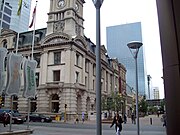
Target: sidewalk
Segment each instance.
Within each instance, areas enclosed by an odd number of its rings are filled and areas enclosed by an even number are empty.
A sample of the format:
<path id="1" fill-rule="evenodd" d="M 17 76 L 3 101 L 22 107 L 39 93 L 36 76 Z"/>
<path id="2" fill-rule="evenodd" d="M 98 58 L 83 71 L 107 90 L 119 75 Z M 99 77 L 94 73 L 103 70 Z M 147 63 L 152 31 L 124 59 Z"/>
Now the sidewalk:
<path id="1" fill-rule="evenodd" d="M 161 114 L 158 118 L 157 115 L 148 115 L 150 116 L 140 117 L 139 119 L 140 125 L 151 125 L 150 120 L 151 117 L 152 119 L 152 125 L 155 126 L 162 126 L 161 118 Z M 91 120 L 87 120 L 85 121 L 84 122 L 84 123 L 89 124 L 94 124 L 97 122 L 95 120 L 91 121 L 93 120 L 89 121 Z M 105 121 L 102 120 L 102 124 L 109 124 L 113 121 L 107 121 L 109 120 Z M 127 118 L 127 123 L 125 124 L 132 124 L 131 119 L 132 118 Z M 66 123 L 73 124 L 74 124 L 74 123 L 73 119 L 72 121 L 66 121 Z M 64 123 L 64 121 L 63 120 L 59 121 L 53 120 L 53 122 L 59 122 Z M 82 124 L 82 121 L 80 121 L 78 122 Z"/>

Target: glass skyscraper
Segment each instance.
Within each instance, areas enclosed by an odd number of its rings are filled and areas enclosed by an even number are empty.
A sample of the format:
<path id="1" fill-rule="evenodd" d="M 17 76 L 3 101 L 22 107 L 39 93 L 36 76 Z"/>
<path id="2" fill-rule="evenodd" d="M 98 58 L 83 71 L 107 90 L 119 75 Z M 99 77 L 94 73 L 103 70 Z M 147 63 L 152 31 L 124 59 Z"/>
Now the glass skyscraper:
<path id="1" fill-rule="evenodd" d="M 11 20 L 12 8 L 9 4 L 10 3 L 5 2 L 7 3 L 4 3 L 4 0 L 0 1 L 0 27 L 3 28 L 9 29 L 10 27 Z"/>
<path id="2" fill-rule="evenodd" d="M 12 12 L 10 25 L 10 29 L 11 29 L 17 32 L 21 32 L 28 31 L 29 26 L 29 22 L 31 7 L 31 0 L 23 0 L 22 3 L 21 15 L 19 16 L 17 16 L 17 13 L 19 0 L 3 0 L 8 3 L 9 3 L 9 4 L 12 8 Z"/>
<path id="3" fill-rule="evenodd" d="M 118 58 L 119 62 L 123 64 L 126 68 L 127 71 L 126 76 L 126 80 L 127 84 L 135 90 L 136 88 L 135 68 L 135 61 L 128 47 L 127 48 L 127 43 L 133 41 L 141 41 L 142 43 L 142 38 L 141 23 L 139 22 L 135 23 L 125 24 L 122 25 L 112 26 L 106 28 L 107 36 L 107 49 L 108 53 L 112 58 L 114 57 Z M 144 44 L 140 49 L 138 55 L 137 62 L 138 60 L 138 86 L 139 94 L 144 95 L 146 94 L 147 90 L 147 81 L 145 65 L 144 52 Z"/>

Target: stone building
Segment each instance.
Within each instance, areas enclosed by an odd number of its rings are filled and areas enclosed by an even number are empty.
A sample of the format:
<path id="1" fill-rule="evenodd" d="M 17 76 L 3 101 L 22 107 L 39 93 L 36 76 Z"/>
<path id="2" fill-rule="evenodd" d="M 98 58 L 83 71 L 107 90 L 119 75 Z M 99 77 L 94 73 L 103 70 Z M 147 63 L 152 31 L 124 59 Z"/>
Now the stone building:
<path id="1" fill-rule="evenodd" d="M 36 76 L 37 90 L 36 98 L 30 100 L 31 112 L 35 111 L 53 116 L 67 112 L 67 119 L 73 119 L 76 114 L 82 114 L 82 112 L 87 113 L 96 109 L 96 90 L 95 86 L 96 78 L 96 54 L 95 56 L 96 45 L 88 38 L 84 35 L 83 18 L 83 8 L 84 0 L 50 0 L 50 9 L 48 16 L 47 28 L 39 29 L 35 30 L 35 35 L 34 58 L 37 62 Z M 102 77 L 101 82 L 102 90 L 102 96 L 106 97 L 116 88 L 120 92 L 125 91 L 126 83 L 125 75 L 126 71 L 125 67 L 116 60 L 118 59 L 112 59 L 108 57 L 106 48 L 103 44 L 101 47 L 101 73 Z M 18 53 L 22 54 L 25 57 L 31 57 L 31 48 L 33 33 L 33 31 L 28 31 L 26 32 L 20 33 L 19 38 Z M 3 29 L 0 39 L 0 47 L 6 46 L 9 51 L 15 51 L 17 37 L 17 33 L 8 29 Z M 23 76 L 22 79 L 22 87 L 17 98 L 16 95 L 13 100 L 13 108 L 25 113 L 28 108 L 28 99 L 22 97 L 23 89 Z M 5 107 L 10 107 L 10 97 L 6 96 Z"/>

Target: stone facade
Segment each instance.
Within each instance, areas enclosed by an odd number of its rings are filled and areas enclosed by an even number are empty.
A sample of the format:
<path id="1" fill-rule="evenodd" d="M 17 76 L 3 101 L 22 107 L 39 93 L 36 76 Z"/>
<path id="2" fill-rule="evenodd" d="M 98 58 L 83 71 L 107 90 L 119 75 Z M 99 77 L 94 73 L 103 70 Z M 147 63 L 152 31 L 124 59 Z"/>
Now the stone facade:
<path id="1" fill-rule="evenodd" d="M 30 104 L 31 106 L 30 111 L 48 114 L 54 116 L 58 114 L 66 113 L 68 119 L 73 119 L 76 114 L 82 114 L 82 112 L 87 113 L 96 109 L 96 90 L 95 86 L 96 80 L 96 57 L 95 53 L 96 45 L 88 38 L 83 33 L 83 19 L 82 17 L 84 0 L 66 0 L 65 6 L 59 7 L 55 6 L 57 1 L 51 0 L 50 11 L 48 14 L 49 18 L 47 24 L 47 28 L 35 30 L 35 43 L 33 56 L 37 63 L 36 75 L 37 91 L 36 97 L 34 99 L 30 99 Z M 116 60 L 118 59 L 111 59 L 107 54 L 106 48 L 102 44 L 101 49 L 101 66 L 102 68 L 101 73 L 102 77 L 101 82 L 101 86 L 102 96 L 108 96 L 116 89 L 120 92 L 125 92 L 126 88 L 126 81 L 125 77 L 126 71 L 125 67 Z M 32 35 L 33 31 L 27 31 L 29 32 L 20 33 L 18 54 L 19 52 L 25 57 L 31 57 L 31 49 Z M 17 33 L 11 30 L 3 29 L 0 39 L 0 47 L 3 47 L 3 42 L 7 40 L 7 49 L 10 51 L 15 51 L 15 46 L 17 38 Z M 24 113 L 28 111 L 28 99 L 22 97 L 23 89 L 23 76 L 22 79 L 22 89 L 20 90 L 18 98 L 14 96 L 13 105 L 14 109 L 18 109 L 19 111 Z M 55 25 L 59 27 L 60 24 L 56 24 L 58 22 L 58 18 L 63 20 L 65 22 L 63 30 L 54 30 Z M 10 107 L 10 97 L 6 97 L 5 107 Z M 80 28 L 80 33 L 77 32 L 76 25 Z M 63 13 L 65 14 L 63 19 L 59 16 Z M 77 3 L 79 9 L 75 9 L 76 5 Z"/>

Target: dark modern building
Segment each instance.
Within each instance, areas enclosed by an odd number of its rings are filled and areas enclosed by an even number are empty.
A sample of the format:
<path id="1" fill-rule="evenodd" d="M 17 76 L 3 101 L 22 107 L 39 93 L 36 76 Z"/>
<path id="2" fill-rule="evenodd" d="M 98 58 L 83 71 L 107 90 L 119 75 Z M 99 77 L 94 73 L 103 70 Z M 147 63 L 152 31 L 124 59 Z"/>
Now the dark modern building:
<path id="1" fill-rule="evenodd" d="M 0 7 L 1 5 L 0 10 L 0 27 L 3 28 L 9 29 L 10 28 L 11 18 L 12 12 L 12 8 L 9 3 L 4 1 L 5 0 L 1 0 L 0 3 Z"/>
<path id="2" fill-rule="evenodd" d="M 142 36 L 141 25 L 140 21 L 135 23 L 126 24 L 120 25 L 107 27 L 107 50 L 110 57 L 117 57 L 120 62 L 126 67 L 127 71 L 126 77 L 127 81 L 127 84 L 134 89 L 136 88 L 135 73 L 135 62 L 133 57 L 130 51 L 127 46 L 127 43 L 131 41 L 141 41 L 142 43 Z M 146 94 L 147 88 L 147 82 L 145 65 L 144 52 L 144 47 L 142 46 L 139 51 L 138 56 L 138 86 L 139 94 L 143 95 Z"/>

